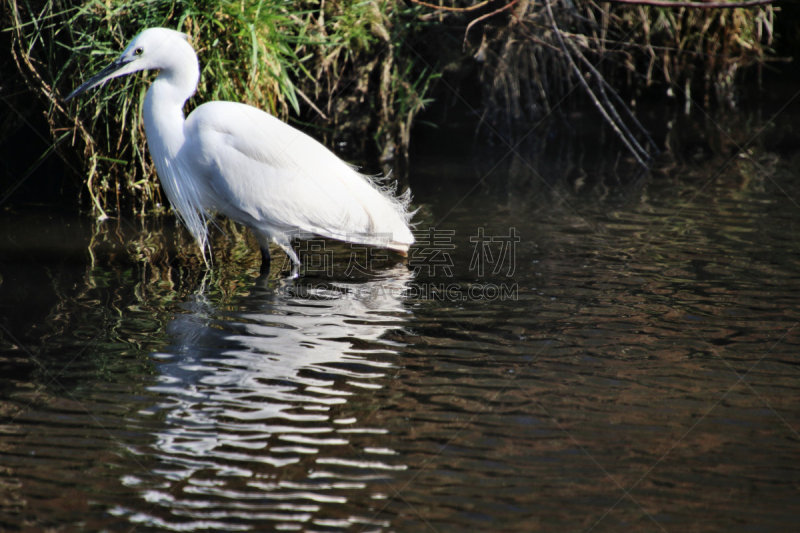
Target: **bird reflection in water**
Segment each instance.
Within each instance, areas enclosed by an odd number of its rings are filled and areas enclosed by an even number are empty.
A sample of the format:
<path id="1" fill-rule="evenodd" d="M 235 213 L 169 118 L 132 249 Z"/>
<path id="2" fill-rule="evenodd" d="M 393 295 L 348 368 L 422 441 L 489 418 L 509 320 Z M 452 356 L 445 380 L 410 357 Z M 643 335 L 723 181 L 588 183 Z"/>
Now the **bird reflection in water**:
<path id="1" fill-rule="evenodd" d="M 352 491 L 373 491 L 378 499 L 383 482 L 405 468 L 386 444 L 388 432 L 369 418 L 387 375 L 394 372 L 393 360 L 402 345 L 387 338 L 392 331 L 403 328 L 410 311 L 404 304 L 404 296 L 413 275 L 401 265 L 365 282 L 329 282 L 324 285 L 302 284 L 303 279 L 270 288 L 262 286 L 224 309 L 215 307 L 202 293 L 189 300 L 167 327 L 173 342 L 167 351 L 157 354 L 160 383 L 152 389 L 164 396 L 151 415 L 163 421 L 153 443 L 158 463 L 145 475 L 124 481 L 142 491 L 149 511 L 117 510 L 135 521 L 155 526 L 193 528 L 250 529 L 255 521 L 277 527 L 351 522 L 381 528 L 389 525 L 371 516 L 359 516 L 356 510 L 342 511 Z"/>

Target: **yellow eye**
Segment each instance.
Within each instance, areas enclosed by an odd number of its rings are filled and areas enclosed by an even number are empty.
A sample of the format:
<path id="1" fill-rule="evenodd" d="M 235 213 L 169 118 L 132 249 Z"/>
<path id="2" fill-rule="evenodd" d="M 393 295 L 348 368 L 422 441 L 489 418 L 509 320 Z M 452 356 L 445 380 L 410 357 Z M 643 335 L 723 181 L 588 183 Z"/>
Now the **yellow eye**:
<path id="1" fill-rule="evenodd" d="M 140 47 L 135 49 L 134 54 L 137 56 L 141 56 L 143 53 L 143 48 Z"/>

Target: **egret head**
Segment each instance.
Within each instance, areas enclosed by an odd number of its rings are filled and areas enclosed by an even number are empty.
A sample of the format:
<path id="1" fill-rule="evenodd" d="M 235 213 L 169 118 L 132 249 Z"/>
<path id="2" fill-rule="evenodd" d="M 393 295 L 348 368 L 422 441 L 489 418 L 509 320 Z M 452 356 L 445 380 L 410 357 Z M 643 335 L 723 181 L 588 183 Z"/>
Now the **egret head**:
<path id="1" fill-rule="evenodd" d="M 138 71 L 163 69 L 186 64 L 187 48 L 196 66 L 196 57 L 188 42 L 188 36 L 180 32 L 165 28 L 149 28 L 138 34 L 125 49 L 120 56 L 109 65 L 93 76 L 67 96 L 65 100 L 69 100 L 80 94 L 105 82 L 110 79 L 130 74 Z"/>

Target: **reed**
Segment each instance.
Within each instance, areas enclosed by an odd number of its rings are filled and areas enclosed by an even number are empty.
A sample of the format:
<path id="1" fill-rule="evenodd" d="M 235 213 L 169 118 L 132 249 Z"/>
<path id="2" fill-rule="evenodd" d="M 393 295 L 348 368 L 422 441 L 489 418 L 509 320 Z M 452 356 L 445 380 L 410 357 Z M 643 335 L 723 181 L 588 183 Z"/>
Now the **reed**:
<path id="1" fill-rule="evenodd" d="M 412 0 L 438 15 L 451 26 L 465 28 L 462 32 L 464 49 L 477 61 L 476 73 L 481 89 L 481 115 L 487 130 L 505 138 L 518 138 L 530 133 L 531 127 L 547 117 L 568 111 L 565 101 L 580 101 L 569 95 L 586 95 L 627 145 L 630 152 L 643 163 L 647 161 L 649 140 L 631 112 L 641 99 L 666 100 L 682 105 L 687 113 L 695 107 L 736 107 L 743 73 L 754 72 L 760 78 L 761 68 L 769 62 L 783 60 L 774 56 L 775 20 L 777 9 L 770 5 L 730 9 L 705 9 L 701 3 L 694 2 L 694 7 L 657 7 L 590 0 L 561 0 L 488 2 L 471 8 L 464 2 L 427 2 Z"/>
<path id="2" fill-rule="evenodd" d="M 768 5 L 745 9 L 666 8 L 618 5 L 584 0 L 576 2 L 576 10 L 567 9 L 559 2 L 558 15 L 567 38 L 592 60 L 611 83 L 632 100 L 652 89 L 653 94 L 662 94 L 688 105 L 694 100 L 706 105 L 717 104 L 733 107 L 737 100 L 737 75 L 749 66 L 764 64 L 772 58 L 775 9 Z M 526 14 L 522 24 L 529 32 L 531 25 L 541 27 L 542 14 L 532 7 Z"/>

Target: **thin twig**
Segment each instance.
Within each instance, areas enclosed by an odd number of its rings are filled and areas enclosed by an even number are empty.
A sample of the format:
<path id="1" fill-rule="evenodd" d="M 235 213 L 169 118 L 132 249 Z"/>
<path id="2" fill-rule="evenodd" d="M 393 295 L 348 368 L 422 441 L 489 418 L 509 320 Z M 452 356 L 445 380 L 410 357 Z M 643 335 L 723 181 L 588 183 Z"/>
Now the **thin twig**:
<path id="1" fill-rule="evenodd" d="M 329 118 L 322 110 L 318 108 L 310 98 L 302 91 L 298 88 L 295 88 L 295 91 L 314 111 L 318 113 L 320 117 L 324 120 L 329 120 Z"/>
<path id="2" fill-rule="evenodd" d="M 486 0 L 477 4 L 471 6 L 465 7 L 456 7 L 444 6 L 431 3 L 421 0 L 410 0 L 411 2 L 422 6 L 427 7 L 434 9 L 443 11 L 460 12 L 467 12 L 476 10 L 481 8 L 490 3 L 493 0 Z"/>
<path id="3" fill-rule="evenodd" d="M 640 154 L 640 150 L 647 154 L 635 140 L 632 135 L 626 135 L 620 128 L 619 124 L 613 119 L 608 111 L 585 80 L 570 51 L 557 24 L 552 11 L 551 0 L 545 0 L 544 3 L 552 28 L 569 63 L 578 80 L 590 97 L 600 113 L 601 113 L 609 125 L 615 132 L 631 153 L 643 167 L 647 167 L 647 163 Z"/>
<path id="4" fill-rule="evenodd" d="M 499 13 L 508 9 L 518 2 L 518 0 L 512 0 L 512 1 L 497 9 L 491 12 L 478 17 L 470 22 L 466 27 L 463 42 L 463 47 L 466 48 L 468 34 L 471 28 L 477 23 L 492 17 Z"/>
<path id="5" fill-rule="evenodd" d="M 699 1 L 659 0 L 605 0 L 610 3 L 618 3 L 634 5 L 639 5 L 668 8 L 716 9 L 729 9 L 754 7 L 773 4 L 775 0 L 747 0 L 739 2 L 727 2 L 723 1 L 719 2 L 711 1 L 707 2 Z"/>
<path id="6" fill-rule="evenodd" d="M 646 129 L 638 120 L 616 91 L 588 59 L 583 54 L 578 48 L 576 44 L 571 41 L 567 41 L 571 46 L 576 55 L 589 70 L 598 82 L 598 87 L 609 109 L 626 134 L 633 140 L 635 145 L 644 156 L 648 158 L 650 157 L 649 153 L 638 143 L 625 122 L 619 115 L 616 108 L 609 99 L 606 89 L 607 88 L 616 102 L 622 107 L 624 113 L 633 124 L 646 139 L 648 143 L 653 149 L 657 150 L 657 146 L 650 136 Z"/>

